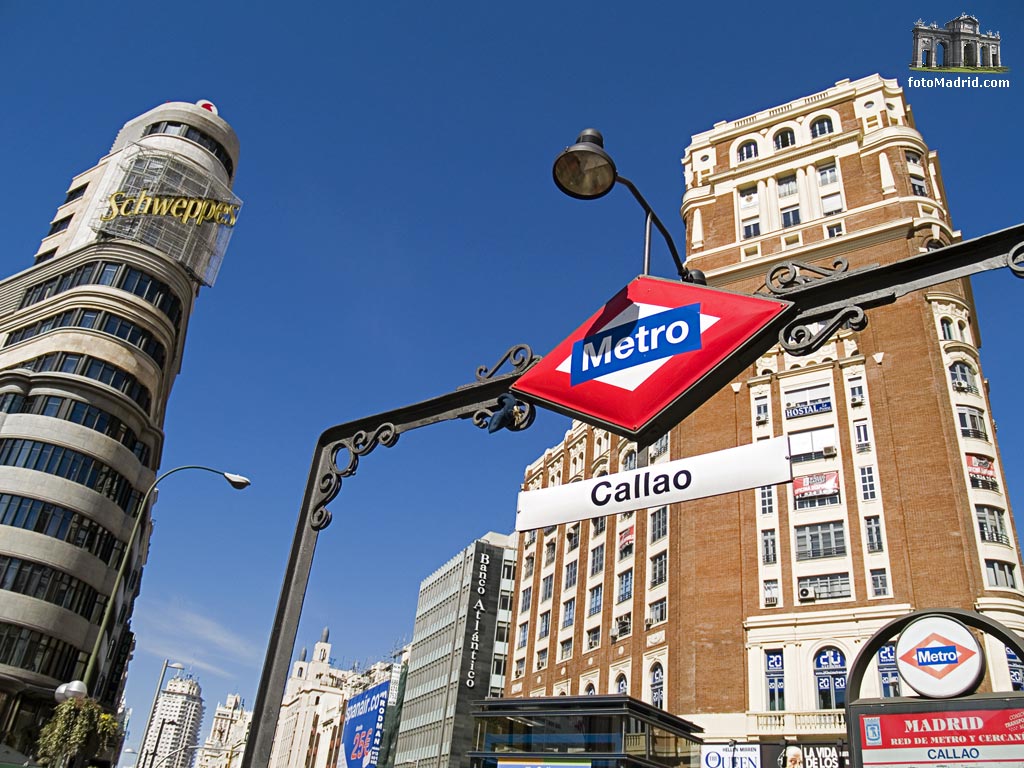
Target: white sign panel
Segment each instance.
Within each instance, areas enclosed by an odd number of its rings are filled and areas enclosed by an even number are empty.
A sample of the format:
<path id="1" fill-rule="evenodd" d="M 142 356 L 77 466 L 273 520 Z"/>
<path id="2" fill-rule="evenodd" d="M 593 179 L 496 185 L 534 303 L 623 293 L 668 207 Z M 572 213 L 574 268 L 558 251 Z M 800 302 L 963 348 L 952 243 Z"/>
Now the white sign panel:
<path id="1" fill-rule="evenodd" d="M 760 744 L 704 744 L 701 748 L 701 768 L 761 768 L 760 751 Z"/>
<path id="2" fill-rule="evenodd" d="M 952 618 L 941 616 L 927 616 L 911 623 L 901 634 L 896 645 L 896 660 L 900 675 L 912 688 L 923 696 L 935 698 L 946 698 L 959 696 L 975 687 L 984 669 L 982 649 L 967 627 Z"/>
<path id="3" fill-rule="evenodd" d="M 554 487 L 519 493 L 516 530 L 522 531 L 602 516 L 788 482 L 792 477 L 787 437 L 779 437 L 734 448 Z"/>

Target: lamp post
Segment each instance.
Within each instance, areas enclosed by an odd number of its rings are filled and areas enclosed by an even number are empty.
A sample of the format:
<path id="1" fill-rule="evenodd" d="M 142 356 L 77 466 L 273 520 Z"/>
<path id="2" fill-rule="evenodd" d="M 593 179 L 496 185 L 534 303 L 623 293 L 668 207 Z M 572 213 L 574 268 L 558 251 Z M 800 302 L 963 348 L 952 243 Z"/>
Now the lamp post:
<path id="1" fill-rule="evenodd" d="M 585 129 L 580 134 L 575 143 L 558 155 L 553 166 L 553 178 L 559 189 L 569 196 L 583 200 L 596 199 L 608 194 L 617 182 L 628 188 L 646 214 L 646 231 L 643 274 L 648 276 L 650 269 L 650 235 L 652 222 L 656 225 L 666 241 L 681 280 L 704 285 L 706 280 L 702 272 L 685 267 L 676 246 L 667 229 L 634 184 L 628 179 L 618 174 L 614 161 L 605 150 L 602 133 L 594 129 Z"/>
<path id="2" fill-rule="evenodd" d="M 142 737 L 144 741 L 148 734 L 162 687 L 167 669 L 184 670 L 185 666 L 177 662 L 170 662 L 166 659 L 164 659 L 159 679 L 143 733 Z"/>
<path id="3" fill-rule="evenodd" d="M 121 558 L 121 562 L 97 632 L 93 648 L 83 677 L 85 684 L 92 684 L 103 640 L 113 613 L 118 591 L 124 579 L 127 567 L 131 559 L 134 543 L 147 512 L 147 506 L 151 495 L 161 481 L 170 475 L 185 470 L 201 470 L 220 475 L 225 478 L 232 487 L 240 490 L 249 486 L 252 481 L 242 476 L 199 465 L 185 465 L 168 470 L 156 478 L 147 490 L 141 501 L 138 514 Z"/>
<path id="4" fill-rule="evenodd" d="M 153 748 L 149 753 L 149 768 L 154 768 L 154 762 L 159 749 L 163 731 L 165 726 L 169 724 L 176 727 L 178 725 L 177 721 L 165 719 L 162 719 L 155 743 Z M 171 755 L 183 750 L 177 750 L 160 759 L 162 760 Z"/>

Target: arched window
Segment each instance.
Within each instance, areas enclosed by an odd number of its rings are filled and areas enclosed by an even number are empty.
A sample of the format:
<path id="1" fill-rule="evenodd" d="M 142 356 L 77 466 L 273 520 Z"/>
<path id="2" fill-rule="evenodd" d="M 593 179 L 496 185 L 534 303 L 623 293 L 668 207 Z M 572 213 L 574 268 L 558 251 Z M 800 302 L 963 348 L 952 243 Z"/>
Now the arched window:
<path id="1" fill-rule="evenodd" d="M 819 651 L 815 658 L 814 667 L 819 709 L 842 709 L 845 705 L 846 683 L 846 664 L 845 655 L 837 648 L 830 646 Z"/>
<path id="2" fill-rule="evenodd" d="M 652 666 L 650 672 L 651 700 L 652 705 L 659 709 L 664 709 L 664 671 L 661 663 L 655 662 Z"/>
<path id="3" fill-rule="evenodd" d="M 787 128 L 779 131 L 774 138 L 774 146 L 776 150 L 780 150 L 795 145 L 795 135 L 793 130 Z"/>
<path id="4" fill-rule="evenodd" d="M 1010 647 L 1005 648 L 1012 690 L 1017 691 L 1024 691 L 1024 664 L 1019 656 Z"/>
<path id="5" fill-rule="evenodd" d="M 952 321 L 948 318 L 943 317 L 940 321 L 941 334 L 943 340 L 954 340 L 953 326 Z"/>
<path id="6" fill-rule="evenodd" d="M 942 242 L 933 239 L 926 242 L 926 250 L 930 252 L 940 249 L 944 247 Z"/>
<path id="7" fill-rule="evenodd" d="M 957 326 L 958 334 L 958 338 L 962 341 L 970 343 L 970 335 L 969 335 L 966 322 L 962 320 L 959 320 Z"/>
<path id="8" fill-rule="evenodd" d="M 595 685 L 588 683 L 585 689 L 585 695 L 591 696 L 596 694 Z"/>
<path id="9" fill-rule="evenodd" d="M 632 451 L 627 452 L 623 458 L 623 470 L 632 470 L 636 468 L 637 458 L 636 452 L 631 450 Z"/>
<path id="10" fill-rule="evenodd" d="M 953 363 L 949 368 L 950 378 L 954 389 L 958 391 L 965 391 L 977 394 L 979 393 L 977 382 L 976 374 L 973 368 L 966 363 L 957 361 Z"/>
<path id="11" fill-rule="evenodd" d="M 817 138 L 829 134 L 833 133 L 833 124 L 831 118 L 826 116 L 819 118 L 812 123 L 811 128 L 811 133 L 813 138 Z"/>
<path id="12" fill-rule="evenodd" d="M 887 643 L 877 652 L 877 661 L 880 678 L 881 693 L 883 698 L 900 697 L 900 683 L 894 643 Z"/>
<path id="13" fill-rule="evenodd" d="M 740 145 L 737 152 L 737 158 L 739 161 L 743 161 L 755 158 L 758 156 L 758 152 L 756 142 L 752 141 L 748 141 Z"/>
<path id="14" fill-rule="evenodd" d="M 619 674 L 616 679 L 616 693 L 625 695 L 628 694 L 628 682 L 626 676 L 623 674 Z"/>

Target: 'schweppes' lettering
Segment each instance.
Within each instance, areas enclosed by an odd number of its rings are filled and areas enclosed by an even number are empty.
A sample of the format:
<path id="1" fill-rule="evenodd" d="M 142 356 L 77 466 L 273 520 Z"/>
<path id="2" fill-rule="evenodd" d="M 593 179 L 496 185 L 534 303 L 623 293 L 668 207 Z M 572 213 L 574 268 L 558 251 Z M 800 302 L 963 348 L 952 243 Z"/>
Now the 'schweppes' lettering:
<path id="1" fill-rule="evenodd" d="M 207 198 L 187 197 L 164 197 L 150 196 L 147 190 L 143 190 L 136 196 L 131 196 L 122 191 L 113 193 L 108 200 L 110 208 L 99 220 L 104 221 L 111 221 L 120 216 L 138 216 L 142 215 L 163 216 L 170 216 L 179 220 L 184 224 L 193 223 L 198 226 L 208 222 L 231 227 L 236 224 L 239 205 Z"/>

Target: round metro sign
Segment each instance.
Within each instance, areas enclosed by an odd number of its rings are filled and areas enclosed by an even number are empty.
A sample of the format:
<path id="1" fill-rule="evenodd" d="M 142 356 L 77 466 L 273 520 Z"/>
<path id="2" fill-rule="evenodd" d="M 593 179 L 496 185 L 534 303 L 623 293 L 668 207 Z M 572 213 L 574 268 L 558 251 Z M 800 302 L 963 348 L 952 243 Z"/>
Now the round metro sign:
<path id="1" fill-rule="evenodd" d="M 896 660 L 900 676 L 910 687 L 923 696 L 933 698 L 951 698 L 973 691 L 980 681 L 984 670 L 984 656 L 981 646 L 966 626 L 952 618 L 941 616 L 925 616 L 911 623 L 901 634 L 896 645 Z"/>

